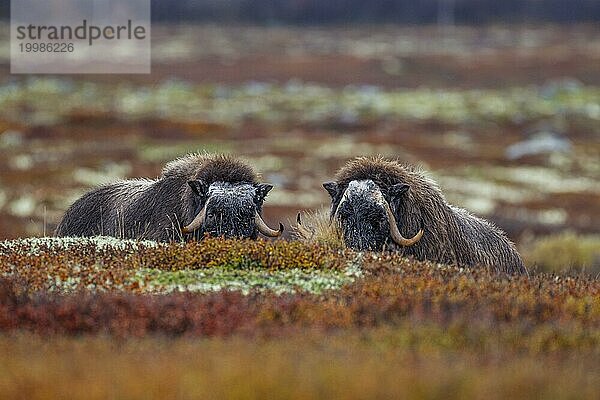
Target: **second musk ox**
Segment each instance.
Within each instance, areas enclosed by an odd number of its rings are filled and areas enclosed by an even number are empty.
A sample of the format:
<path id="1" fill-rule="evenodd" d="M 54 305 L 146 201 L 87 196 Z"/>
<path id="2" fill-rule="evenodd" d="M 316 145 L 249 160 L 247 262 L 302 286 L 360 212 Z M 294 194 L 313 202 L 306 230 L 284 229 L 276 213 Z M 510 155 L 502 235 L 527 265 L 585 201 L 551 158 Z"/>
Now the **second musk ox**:
<path id="1" fill-rule="evenodd" d="M 102 186 L 86 194 L 75 202 L 66 212 L 56 231 L 57 236 L 86 236 L 105 235 L 124 238 L 147 239 L 165 241 L 200 239 L 207 233 L 213 236 L 248 238 L 256 239 L 259 232 L 267 236 L 274 237 L 281 235 L 284 226 L 279 224 L 279 230 L 270 229 L 261 217 L 263 203 L 272 185 L 259 182 L 257 173 L 247 164 L 230 156 L 210 154 L 193 154 L 168 163 L 157 180 L 146 179 L 126 180 Z"/>
<path id="2" fill-rule="evenodd" d="M 370 158 L 360 157 L 348 163 L 338 171 L 334 181 L 323 184 L 331 197 L 331 222 L 337 224 L 346 246 L 358 250 L 372 250 L 395 249 L 421 260 L 429 260 L 447 264 L 454 263 L 461 266 L 488 265 L 509 272 L 524 272 L 523 263 L 515 247 L 502 231 L 490 223 L 469 213 L 465 210 L 448 204 L 437 184 L 418 169 L 380 158 Z"/>

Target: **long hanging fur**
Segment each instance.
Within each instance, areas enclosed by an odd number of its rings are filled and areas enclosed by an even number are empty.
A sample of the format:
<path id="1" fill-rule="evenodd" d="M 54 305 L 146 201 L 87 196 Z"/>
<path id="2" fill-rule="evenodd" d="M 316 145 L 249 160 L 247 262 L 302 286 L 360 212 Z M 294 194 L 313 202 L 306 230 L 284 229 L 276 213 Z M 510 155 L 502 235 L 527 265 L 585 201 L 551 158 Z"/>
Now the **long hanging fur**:
<path id="1" fill-rule="evenodd" d="M 123 238 L 149 239 L 161 241 L 174 241 L 192 238 L 182 236 L 179 228 L 193 220 L 198 203 L 187 181 L 201 179 L 209 185 L 214 182 L 247 183 L 253 184 L 258 182 L 259 176 L 249 165 L 231 156 L 219 154 L 192 154 L 167 163 L 160 177 L 155 180 L 146 179 L 124 180 L 99 187 L 84 195 L 67 210 L 54 235 L 61 236 L 88 236 L 105 235 Z"/>
<path id="2" fill-rule="evenodd" d="M 351 181 L 370 179 L 380 186 L 384 191 L 395 184 L 402 183 L 408 184 L 410 188 L 401 201 L 393 206 L 400 231 L 406 237 L 410 237 L 421 229 L 425 232 L 420 241 L 410 247 L 398 247 L 397 250 L 421 260 L 429 260 L 466 266 L 483 265 L 497 268 L 507 272 L 525 273 L 523 263 L 514 245 L 507 237 L 504 232 L 486 220 L 476 217 L 465 210 L 448 204 L 438 185 L 422 170 L 378 157 L 359 157 L 349 162 L 338 171 L 335 178 L 341 190 L 345 189 Z"/>

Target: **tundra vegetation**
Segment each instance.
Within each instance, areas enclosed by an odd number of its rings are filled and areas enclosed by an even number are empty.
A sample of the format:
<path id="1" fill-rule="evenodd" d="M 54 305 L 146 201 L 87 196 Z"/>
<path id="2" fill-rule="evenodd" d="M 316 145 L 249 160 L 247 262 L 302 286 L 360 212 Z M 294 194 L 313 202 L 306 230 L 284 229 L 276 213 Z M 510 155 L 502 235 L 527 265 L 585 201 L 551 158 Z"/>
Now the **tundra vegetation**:
<path id="1" fill-rule="evenodd" d="M 260 398 L 267 394 L 295 398 L 325 394 L 329 397 L 357 398 L 408 393 L 414 396 L 461 398 L 465 396 L 502 398 L 508 395 L 593 398 L 600 386 L 597 364 L 600 360 L 600 280 L 592 275 L 531 273 L 527 276 L 502 273 L 490 268 L 469 269 L 411 259 L 396 253 L 357 253 L 320 244 L 305 244 L 298 242 L 207 238 L 200 242 L 178 243 L 135 242 L 111 238 L 43 238 L 0 242 L 0 349 L 0 386 L 5 394 L 16 396 L 27 388 L 28 399 L 67 394 L 76 398 L 101 398 L 116 392 L 126 397 L 145 391 L 188 398 L 215 393 L 228 397 L 243 393 L 249 398 Z M 48 371 L 46 361 L 60 366 Z"/>
<path id="2" fill-rule="evenodd" d="M 600 306 L 599 302 L 600 128 L 600 32 L 596 26 L 462 27 L 441 31 L 434 27 L 281 28 L 153 25 L 153 73 L 148 76 L 75 77 L 9 76 L 7 68 L 0 68 L 0 391 L 6 398 L 149 398 L 270 398 L 593 398 L 600 392 Z M 164 243 L 106 238 L 49 238 L 67 207 L 95 186 L 138 177 L 156 178 L 165 164 L 195 150 L 239 155 L 276 187 L 268 194 L 262 216 L 270 227 L 294 225 L 298 210 L 306 226 L 321 227 L 307 242 L 208 239 L 200 242 Z M 515 241 L 528 272 L 517 276 L 488 267 L 473 269 L 406 258 L 400 254 L 358 253 L 347 249 L 335 227 L 328 224 L 330 197 L 320 186 L 351 158 L 378 154 L 429 170 L 448 201 L 496 224 Z M 0 29 L 0 61 L 8 64 L 8 29 Z M 401 233 L 410 239 L 418 230 Z"/>

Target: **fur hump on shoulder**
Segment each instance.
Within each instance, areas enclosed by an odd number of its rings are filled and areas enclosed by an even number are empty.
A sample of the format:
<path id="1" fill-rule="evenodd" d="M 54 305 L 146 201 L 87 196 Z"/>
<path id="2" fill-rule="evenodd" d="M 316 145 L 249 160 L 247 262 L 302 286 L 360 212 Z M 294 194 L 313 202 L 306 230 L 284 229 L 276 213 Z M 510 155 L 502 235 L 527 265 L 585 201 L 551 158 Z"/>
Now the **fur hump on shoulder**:
<path id="1" fill-rule="evenodd" d="M 386 159 L 382 156 L 374 156 L 370 157 L 358 157 L 347 162 L 336 174 L 335 178 L 339 185 L 346 185 L 353 180 L 361 180 L 370 179 L 384 189 L 399 183 L 404 183 L 409 185 L 415 190 L 420 191 L 441 193 L 435 181 L 429 177 L 427 173 L 421 168 L 402 164 L 399 161 Z"/>
<path id="2" fill-rule="evenodd" d="M 259 177 L 252 167 L 243 161 L 230 155 L 222 154 L 194 153 L 182 157 L 167 163 L 162 172 L 162 178 L 175 177 L 184 177 L 187 179 L 200 179 L 209 184 L 220 181 L 234 183 L 244 182 L 253 183 L 258 183 Z"/>

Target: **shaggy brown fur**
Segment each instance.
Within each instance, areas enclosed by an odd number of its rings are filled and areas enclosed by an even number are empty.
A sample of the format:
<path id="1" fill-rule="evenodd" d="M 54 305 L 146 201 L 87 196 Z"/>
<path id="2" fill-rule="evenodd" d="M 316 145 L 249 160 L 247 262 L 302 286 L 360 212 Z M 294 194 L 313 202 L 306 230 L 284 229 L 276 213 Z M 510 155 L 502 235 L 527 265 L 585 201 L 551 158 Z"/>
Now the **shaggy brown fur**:
<path id="1" fill-rule="evenodd" d="M 410 188 L 401 201 L 391 205 L 401 233 L 406 237 L 411 237 L 421 229 L 425 230 L 423 237 L 415 245 L 396 249 L 421 260 L 430 260 L 445 263 L 453 263 L 463 266 L 485 265 L 498 268 L 508 272 L 524 272 L 523 263 L 514 245 L 501 230 L 489 222 L 475 216 L 465 210 L 448 204 L 437 184 L 421 170 L 379 157 L 375 158 L 360 157 L 349 162 L 337 172 L 335 179 L 342 192 L 352 180 L 373 180 L 385 193 L 392 185 L 400 183 L 408 184 Z M 334 203 L 333 210 L 338 206 Z"/>
<path id="2" fill-rule="evenodd" d="M 259 177 L 257 173 L 248 165 L 242 161 L 229 155 L 219 154 L 196 154 L 188 155 L 167 163 L 162 172 L 162 177 L 182 176 L 188 179 L 201 179 L 209 185 L 214 182 L 244 183 L 258 183 Z"/>
<path id="3" fill-rule="evenodd" d="M 217 182 L 257 184 L 259 175 L 247 164 L 231 156 L 219 154 L 192 154 L 168 163 L 157 180 L 143 179 L 121 181 L 100 187 L 86 194 L 72 205 L 66 212 L 55 233 L 59 236 L 85 236 L 106 235 L 126 238 L 149 239 L 164 241 L 188 239 L 194 238 L 193 234 L 182 236 L 181 227 L 191 222 L 197 213 L 201 202 L 189 186 L 188 181 L 201 179 L 208 185 Z"/>

